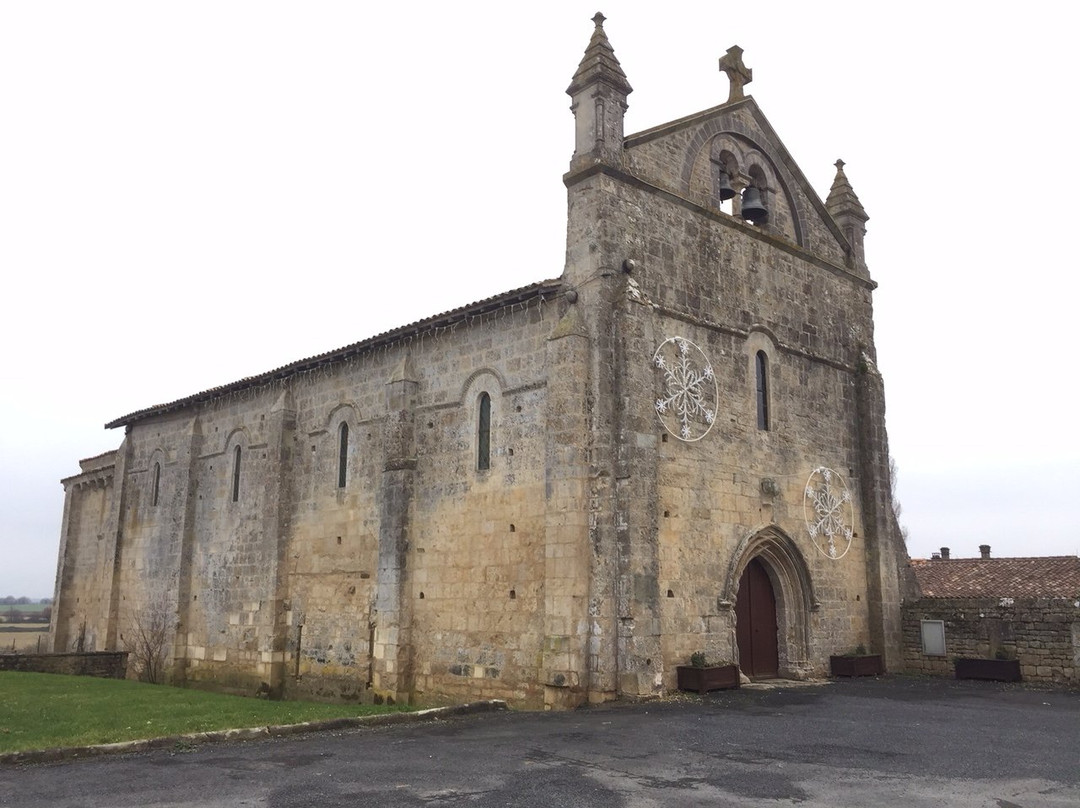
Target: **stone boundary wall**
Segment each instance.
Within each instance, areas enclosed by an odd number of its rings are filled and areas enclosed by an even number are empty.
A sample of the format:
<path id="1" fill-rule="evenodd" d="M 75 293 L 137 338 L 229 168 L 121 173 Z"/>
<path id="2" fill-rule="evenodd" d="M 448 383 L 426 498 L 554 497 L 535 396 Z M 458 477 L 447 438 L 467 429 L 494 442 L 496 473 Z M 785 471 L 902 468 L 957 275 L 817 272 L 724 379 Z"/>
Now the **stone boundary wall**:
<path id="1" fill-rule="evenodd" d="M 903 670 L 908 673 L 939 675 L 954 675 L 954 657 L 993 658 L 1000 649 L 1020 661 L 1023 681 L 1076 687 L 1080 686 L 1080 600 L 1060 598 L 1047 599 L 973 598 L 925 598 L 903 605 Z M 945 656 L 929 656 L 922 653 L 921 620 L 940 620 L 944 622 Z"/>
<path id="2" fill-rule="evenodd" d="M 83 653 L 37 654 L 0 654 L 0 671 L 16 671 L 75 675 L 122 679 L 126 678 L 128 652 L 85 652 Z"/>

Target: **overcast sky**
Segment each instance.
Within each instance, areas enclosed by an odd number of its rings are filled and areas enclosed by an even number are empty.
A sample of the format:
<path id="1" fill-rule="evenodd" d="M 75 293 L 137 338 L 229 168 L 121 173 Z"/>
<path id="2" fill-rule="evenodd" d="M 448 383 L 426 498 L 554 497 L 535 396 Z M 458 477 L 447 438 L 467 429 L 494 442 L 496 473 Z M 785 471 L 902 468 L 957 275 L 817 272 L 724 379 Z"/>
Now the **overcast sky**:
<path id="1" fill-rule="evenodd" d="M 3 278 L 0 506 L 0 595 L 52 596 L 63 501 L 60 479 L 78 472 L 77 461 L 117 447 L 124 435 L 101 427 L 116 417 L 365 338 L 405 323 L 562 272 L 567 201 L 561 179 L 573 149 L 573 120 L 565 92 L 590 36 L 597 2 L 362 4 L 358 2 L 98 2 L 0 3 L 0 272 Z M 634 132 L 725 102 L 728 88 L 716 60 L 736 43 L 755 76 L 748 88 L 820 195 L 826 197 L 838 156 L 870 217 L 866 247 L 875 293 L 877 347 L 886 385 L 889 432 L 911 555 L 924 557 L 943 545 L 966 557 L 987 542 L 997 555 L 1076 554 L 1080 548 L 1080 510 L 1073 504 L 1080 467 L 1074 392 L 1078 265 L 1072 245 L 1077 213 L 1076 24 L 1066 3 L 908 2 L 772 2 L 766 5 L 726 2 L 610 2 L 605 28 L 632 86 L 625 131 Z"/>

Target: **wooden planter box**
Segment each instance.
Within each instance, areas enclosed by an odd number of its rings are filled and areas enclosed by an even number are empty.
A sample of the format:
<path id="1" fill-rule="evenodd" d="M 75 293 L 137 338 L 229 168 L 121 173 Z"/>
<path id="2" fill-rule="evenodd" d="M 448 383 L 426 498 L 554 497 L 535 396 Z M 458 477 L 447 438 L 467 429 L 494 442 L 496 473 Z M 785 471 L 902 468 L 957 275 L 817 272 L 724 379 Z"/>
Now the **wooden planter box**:
<path id="1" fill-rule="evenodd" d="M 1016 682 L 1021 681 L 1021 670 L 1019 660 L 1007 659 L 957 658 L 955 662 L 955 675 L 957 679 L 973 679 L 1009 682 Z"/>
<path id="2" fill-rule="evenodd" d="M 738 688 L 740 684 L 740 677 L 738 665 L 733 664 L 708 667 L 677 666 L 677 685 L 679 690 L 692 691 L 704 694 L 712 690 Z"/>
<path id="3" fill-rule="evenodd" d="M 885 671 L 882 656 L 878 654 L 869 654 L 865 655 L 839 656 L 830 656 L 830 668 L 832 677 L 850 677 L 883 675 Z"/>

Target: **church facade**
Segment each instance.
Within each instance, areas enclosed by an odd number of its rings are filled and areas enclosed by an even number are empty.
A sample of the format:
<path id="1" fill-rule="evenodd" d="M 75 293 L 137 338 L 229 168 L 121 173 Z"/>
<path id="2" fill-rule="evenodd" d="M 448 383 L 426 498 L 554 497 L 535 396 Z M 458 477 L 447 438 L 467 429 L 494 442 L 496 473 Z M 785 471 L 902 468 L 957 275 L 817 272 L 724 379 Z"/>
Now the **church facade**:
<path id="1" fill-rule="evenodd" d="M 838 162 L 835 182 L 825 202 L 815 193 L 744 86 L 751 77 L 735 47 L 720 61 L 732 84 L 727 103 L 631 136 L 623 135 L 623 118 L 631 88 L 597 16 L 591 40 L 569 88 L 577 138 L 568 173 L 567 260 L 562 274 L 279 369 L 115 419 L 125 436 L 117 451 L 82 461 L 81 472 L 67 479 L 52 635 L 53 651 L 123 649 L 154 628 L 164 669 L 173 683 L 287 697 L 437 702 L 491 697 L 537 708 L 660 694 L 675 687 L 675 668 L 696 652 L 738 664 L 747 676 L 803 678 L 827 674 L 828 657 L 863 644 L 900 667 L 902 579 L 908 558 L 891 507 L 883 386 L 874 359 L 871 279 L 862 253 L 866 215 Z"/>

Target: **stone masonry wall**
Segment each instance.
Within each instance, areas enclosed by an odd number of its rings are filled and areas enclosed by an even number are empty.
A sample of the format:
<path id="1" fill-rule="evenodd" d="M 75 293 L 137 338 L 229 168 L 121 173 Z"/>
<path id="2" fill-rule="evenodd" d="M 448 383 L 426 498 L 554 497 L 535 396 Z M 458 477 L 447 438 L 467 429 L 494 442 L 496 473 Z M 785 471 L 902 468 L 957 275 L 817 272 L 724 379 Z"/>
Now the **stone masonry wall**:
<path id="1" fill-rule="evenodd" d="M 379 514 L 377 499 L 383 464 L 382 425 L 386 413 L 382 390 L 391 373 L 392 356 L 362 357 L 357 363 L 329 369 L 292 384 L 297 412 L 297 445 L 290 524 L 291 544 L 286 563 L 289 598 L 287 692 L 297 698 L 338 699 L 365 699 L 371 678 L 371 637 L 375 621 L 374 604 L 378 565 Z M 345 485 L 339 485 L 339 466 L 342 424 L 348 428 Z"/>
<path id="2" fill-rule="evenodd" d="M 266 531 L 263 516 L 269 506 L 282 492 L 267 491 L 271 448 L 268 423 L 276 392 L 262 391 L 251 399 L 230 402 L 198 414 L 203 440 L 200 454 L 192 460 L 195 494 L 190 563 L 184 574 L 190 578 L 191 599 L 180 606 L 184 631 L 185 681 L 206 682 L 241 693 L 254 694 L 270 677 L 274 636 L 274 578 L 278 557 L 275 538 Z M 235 496 L 237 448 L 239 453 L 238 491 Z"/>
<path id="3" fill-rule="evenodd" d="M 106 649 L 109 630 L 110 596 L 114 558 L 115 525 L 112 520 L 115 495 L 114 474 L 116 453 L 112 453 L 83 462 L 83 473 L 64 480 L 65 499 L 54 610 L 50 632 L 53 652 L 98 651 Z"/>
<path id="4" fill-rule="evenodd" d="M 537 668 L 544 637 L 545 591 L 545 480 L 547 413 L 546 339 L 557 321 L 557 310 L 548 304 L 546 315 L 537 307 L 500 319 L 493 316 L 464 333 L 453 351 L 441 351 L 438 366 L 417 362 L 421 399 L 416 409 L 417 469 L 405 598 L 411 603 L 415 685 L 420 699 L 437 700 L 495 697 L 539 707 L 544 701 Z M 491 402 L 490 469 L 477 469 L 477 440 L 480 396 L 487 392 Z"/>
<path id="5" fill-rule="evenodd" d="M 0 654 L 0 670 L 9 671 L 17 671 L 121 679 L 125 678 L 128 659 L 128 654 L 124 652 L 87 652 L 82 653 L 30 654 Z"/>
<path id="6" fill-rule="evenodd" d="M 694 650 L 735 659 L 734 616 L 720 584 L 754 549 L 753 535 L 776 529 L 790 541 L 797 561 L 782 575 L 784 552 L 777 555 L 773 582 L 780 614 L 780 664 L 792 673 L 824 673 L 828 656 L 864 644 L 894 659 L 900 650 L 897 571 L 906 558 L 886 500 L 876 494 L 888 488 L 883 399 L 861 407 L 858 382 L 873 369 L 872 283 L 848 253 L 850 249 L 763 116 L 749 101 L 702 113 L 628 138 L 625 168 L 646 182 L 611 183 L 612 201 L 603 220 L 622 216 L 625 237 L 608 263 L 618 265 L 624 256 L 636 260 L 627 288 L 631 307 L 653 318 L 654 343 L 678 334 L 691 340 L 708 355 L 720 391 L 716 421 L 709 435 L 687 444 L 660 431 L 659 474 L 660 596 L 664 599 L 665 677 Z M 844 476 L 851 499 L 852 547 L 838 558 L 830 558 L 808 535 L 803 491 L 811 472 L 822 465 Z M 722 149 L 734 155 L 741 171 L 754 162 L 765 169 L 771 220 L 760 228 L 742 221 L 713 196 L 711 156 Z M 769 430 L 757 429 L 754 356 L 763 350 L 769 368 Z M 793 598 L 798 561 L 805 564 L 811 590 L 805 616 Z M 660 387 L 637 397 L 644 409 L 664 393 Z M 806 636 L 797 636 L 804 619 Z"/>
<path id="7" fill-rule="evenodd" d="M 855 389 L 861 335 L 871 333 L 868 283 L 840 269 L 828 270 L 795 254 L 747 225 L 711 216 L 695 206 L 617 179 L 599 175 L 575 191 L 600 212 L 595 216 L 620 235 L 605 243 L 607 265 L 618 268 L 626 257 L 636 261 L 631 273 L 621 272 L 626 312 L 618 331 L 628 365 L 618 371 L 623 451 L 637 453 L 624 472 L 615 467 L 616 485 L 630 492 L 624 504 L 616 500 L 616 525 L 626 524 L 631 543 L 615 552 L 627 569 L 616 591 L 631 591 L 633 607 L 617 625 L 636 634 L 620 645 L 621 690 L 643 693 L 674 687 L 674 668 L 698 649 L 729 660 L 736 657 L 732 605 L 722 603 L 725 578 L 748 540 L 763 528 L 776 527 L 791 540 L 809 571 L 813 603 L 799 608 L 776 580 L 778 598 L 788 597 L 792 639 L 789 674 L 825 673 L 828 655 L 871 644 L 867 608 L 867 564 L 860 508 L 858 424 Z M 661 342 L 672 337 L 686 337 L 706 353 L 719 387 L 717 418 L 709 434 L 699 441 L 682 442 L 661 425 L 653 408 L 665 390 L 651 358 Z M 845 478 L 852 498 L 853 539 L 850 551 L 836 560 L 823 555 L 806 532 L 803 496 L 808 477 L 817 466 L 831 467 Z M 758 349 L 769 356 L 770 430 L 757 429 L 753 360 Z M 660 615 L 661 653 L 633 655 L 633 649 L 650 647 L 640 632 L 652 624 L 651 609 Z M 793 623 L 800 610 L 807 625 L 805 631 Z M 774 486 L 765 494 L 761 485 L 767 480 Z"/>
<path id="8" fill-rule="evenodd" d="M 174 645 L 181 555 L 188 490 L 186 482 L 189 462 L 184 449 L 190 441 L 190 420 L 183 417 L 173 417 L 133 431 L 128 441 L 131 451 L 124 477 L 124 511 L 121 516 L 123 526 L 118 560 L 117 649 L 126 648 L 141 627 L 148 630 L 157 622 L 166 628 L 163 652 L 170 656 Z"/>
<path id="9" fill-rule="evenodd" d="M 1007 598 L 951 599 L 925 598 L 905 604 L 903 611 L 903 663 L 905 672 L 938 675 L 954 675 L 953 659 L 957 657 L 993 658 L 1000 649 L 1020 662 L 1024 681 L 1080 687 L 1080 601 L 1073 599 L 1011 599 Z M 928 656 L 922 652 L 921 620 L 944 620 L 945 640 L 945 656 Z"/>
<path id="10" fill-rule="evenodd" d="M 535 303 L 530 307 L 489 313 L 423 344 L 404 344 L 255 391 L 135 424 L 128 435 L 114 616 L 92 624 L 101 648 L 111 624 L 117 649 L 147 615 L 160 612 L 178 632 L 167 641 L 174 661 L 172 681 L 248 693 L 264 690 L 280 679 L 289 696 L 326 699 L 371 699 L 379 679 L 372 641 L 387 618 L 375 609 L 379 566 L 380 499 L 384 496 L 386 383 L 406 355 L 418 389 L 414 415 L 416 494 L 403 517 L 408 530 L 400 590 L 409 613 L 406 689 L 425 701 L 491 696 L 539 706 L 545 698 L 538 671 L 544 639 L 546 550 L 546 340 L 558 321 L 558 306 Z M 73 524 L 63 601 L 109 598 L 112 562 L 110 553 L 93 553 L 101 515 L 108 511 L 104 490 L 86 488 L 87 496 L 69 496 Z M 477 400 L 483 391 L 492 398 L 491 469 L 476 469 Z M 341 424 L 349 426 L 345 486 L 338 485 Z M 237 446 L 242 460 L 237 495 L 233 502 Z M 586 578 L 585 570 L 559 571 L 560 576 Z M 70 619 L 60 634 L 66 641 L 74 627 Z M 290 462 L 275 461 L 284 444 Z M 268 517 L 274 506 L 284 514 L 279 520 Z"/>
<path id="11" fill-rule="evenodd" d="M 799 184 L 806 180 L 759 110 L 747 101 L 704 112 L 673 123 L 631 136 L 627 139 L 626 165 L 633 173 L 702 207 L 720 210 L 721 206 L 714 194 L 711 160 L 715 152 L 728 151 L 736 157 L 739 169 L 745 172 L 754 162 L 766 168 L 772 194 L 765 197 L 771 218 L 761 229 L 802 247 L 838 266 L 844 266 L 845 255 L 836 238 L 836 233 L 821 217 L 820 210 Z"/>

